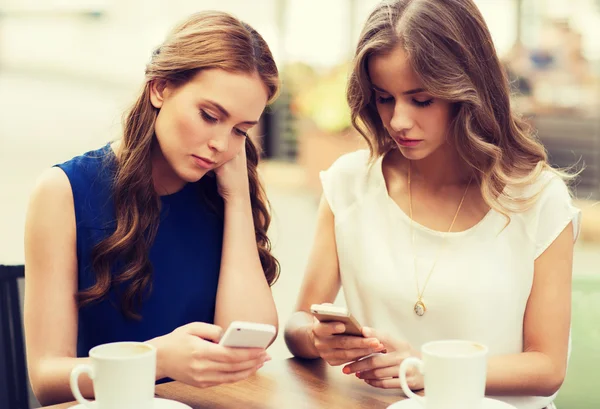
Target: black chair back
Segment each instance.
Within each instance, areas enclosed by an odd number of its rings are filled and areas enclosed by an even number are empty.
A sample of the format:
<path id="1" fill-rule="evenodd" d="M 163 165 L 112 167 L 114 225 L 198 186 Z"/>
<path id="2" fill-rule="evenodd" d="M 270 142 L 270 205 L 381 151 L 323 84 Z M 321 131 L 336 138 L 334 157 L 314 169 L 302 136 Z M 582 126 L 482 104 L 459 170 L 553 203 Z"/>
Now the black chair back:
<path id="1" fill-rule="evenodd" d="M 13 409 L 29 409 L 29 401 L 26 364 L 24 348 L 24 341 L 17 279 L 24 278 L 24 265 L 10 266 L 0 265 L 0 408 Z"/>

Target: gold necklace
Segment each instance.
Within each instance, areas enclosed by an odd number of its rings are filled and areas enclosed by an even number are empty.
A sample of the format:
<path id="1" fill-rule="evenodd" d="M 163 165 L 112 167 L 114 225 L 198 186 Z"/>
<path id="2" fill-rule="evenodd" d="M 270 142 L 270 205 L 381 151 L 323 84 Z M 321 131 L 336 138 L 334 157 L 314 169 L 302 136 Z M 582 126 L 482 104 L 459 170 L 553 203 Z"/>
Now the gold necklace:
<path id="1" fill-rule="evenodd" d="M 446 235 L 444 235 L 440 249 L 438 252 L 433 264 L 426 278 L 422 291 L 420 290 L 417 269 L 417 263 L 416 259 L 417 257 L 413 224 L 412 196 L 411 181 L 411 162 L 409 162 L 408 173 L 409 208 L 410 226 L 412 245 L 415 280 L 417 289 L 417 300 L 414 306 L 414 312 L 419 316 L 423 316 L 426 311 L 426 306 L 423 299 L 423 295 L 427 286 L 429 280 L 440 257 L 445 244 L 447 236 L 451 232 L 464 201 L 472 180 L 472 175 L 462 197 Z"/>

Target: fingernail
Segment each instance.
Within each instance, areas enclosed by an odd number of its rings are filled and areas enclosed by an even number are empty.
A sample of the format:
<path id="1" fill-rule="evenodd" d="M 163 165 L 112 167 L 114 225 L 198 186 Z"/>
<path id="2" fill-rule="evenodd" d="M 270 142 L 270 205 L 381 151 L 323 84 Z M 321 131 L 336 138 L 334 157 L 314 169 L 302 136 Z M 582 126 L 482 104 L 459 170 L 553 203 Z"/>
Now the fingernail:
<path id="1" fill-rule="evenodd" d="M 355 375 L 356 377 L 360 379 L 360 372 L 356 372 Z"/>
<path id="2" fill-rule="evenodd" d="M 344 367 L 343 369 L 343 373 L 348 374 L 350 373 L 350 368 L 348 367 Z"/>
<path id="3" fill-rule="evenodd" d="M 344 331 L 344 326 L 342 325 L 337 325 L 335 328 L 335 329 L 337 332 L 341 332 Z"/>
<path id="4" fill-rule="evenodd" d="M 268 355 L 267 355 L 265 359 L 263 360 L 266 362 L 271 361 L 272 359 L 272 357 Z"/>

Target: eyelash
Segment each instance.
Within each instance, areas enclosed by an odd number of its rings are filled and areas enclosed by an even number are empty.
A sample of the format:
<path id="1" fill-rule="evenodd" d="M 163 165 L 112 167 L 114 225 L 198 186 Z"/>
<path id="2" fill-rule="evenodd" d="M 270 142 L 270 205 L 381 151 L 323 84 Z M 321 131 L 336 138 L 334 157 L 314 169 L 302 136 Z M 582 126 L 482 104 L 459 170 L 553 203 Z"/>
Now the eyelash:
<path id="1" fill-rule="evenodd" d="M 210 115 L 206 112 L 203 110 L 200 111 L 202 117 L 205 121 L 209 123 L 214 124 L 218 122 L 218 119 Z M 239 135 L 244 137 L 248 137 L 248 133 L 236 128 L 235 127 L 235 132 Z"/>
<path id="2" fill-rule="evenodd" d="M 430 106 L 433 102 L 433 98 L 430 99 L 425 101 L 421 101 L 415 100 L 413 97 L 412 101 L 415 105 L 421 108 L 424 108 Z M 377 97 L 377 102 L 383 104 L 385 104 L 393 101 L 393 97 L 388 97 L 386 98 L 382 97 Z"/>
<path id="3" fill-rule="evenodd" d="M 206 111 L 202 110 L 200 111 L 203 119 L 207 122 L 212 123 L 217 123 L 218 121 L 218 119 L 208 114 Z"/>

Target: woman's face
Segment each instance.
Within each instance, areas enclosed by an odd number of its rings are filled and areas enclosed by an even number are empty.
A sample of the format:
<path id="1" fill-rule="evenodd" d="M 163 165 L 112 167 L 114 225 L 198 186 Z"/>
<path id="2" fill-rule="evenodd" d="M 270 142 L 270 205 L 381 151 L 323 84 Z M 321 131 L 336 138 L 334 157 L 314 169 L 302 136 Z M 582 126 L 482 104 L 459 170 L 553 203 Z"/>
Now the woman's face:
<path id="1" fill-rule="evenodd" d="M 159 110 L 155 125 L 155 131 L 161 155 L 168 166 L 163 166 L 160 171 L 171 175 L 158 175 L 172 184 L 177 180 L 183 183 L 197 181 L 207 173 L 234 158 L 244 147 L 248 131 L 257 124 L 268 100 L 268 91 L 258 74 L 234 73 L 218 69 L 200 70 L 191 80 L 179 87 L 154 81 L 151 90 L 151 101 L 153 106 Z M 153 168 L 153 174 L 156 183 L 157 176 Z"/>
<path id="2" fill-rule="evenodd" d="M 446 101 L 433 98 L 422 86 L 410 64 L 407 54 L 401 46 L 397 46 L 391 52 L 372 56 L 368 62 L 368 69 L 376 99 L 376 107 L 383 124 L 403 155 L 409 160 L 421 160 L 435 152 L 446 143 L 451 117 L 451 104 Z"/>

